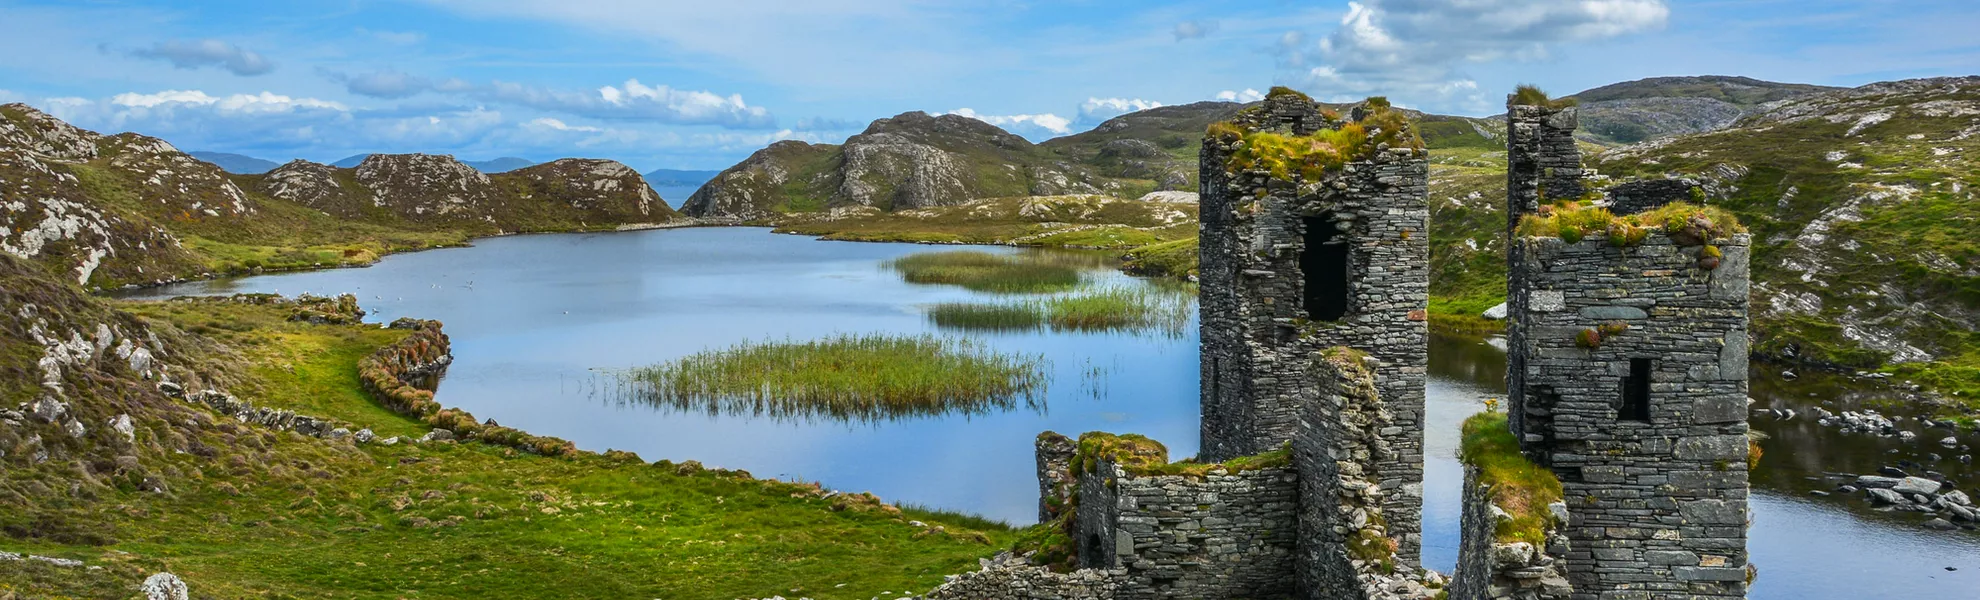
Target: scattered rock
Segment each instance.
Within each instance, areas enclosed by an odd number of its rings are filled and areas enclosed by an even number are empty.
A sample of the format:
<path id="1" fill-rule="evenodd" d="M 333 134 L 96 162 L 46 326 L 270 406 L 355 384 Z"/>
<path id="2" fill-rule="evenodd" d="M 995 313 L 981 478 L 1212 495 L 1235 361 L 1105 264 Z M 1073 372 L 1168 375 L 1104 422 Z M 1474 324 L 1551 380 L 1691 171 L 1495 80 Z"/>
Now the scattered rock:
<path id="1" fill-rule="evenodd" d="M 369 443 L 375 439 L 376 435 L 369 428 L 363 428 L 354 434 L 353 438 L 356 442 L 361 444 L 365 443 Z"/>
<path id="2" fill-rule="evenodd" d="M 417 440 L 422 443 L 437 441 L 447 441 L 455 439 L 455 435 L 452 431 L 444 429 L 434 429 Z"/>
<path id="3" fill-rule="evenodd" d="M 1508 314 L 1508 303 L 1501 303 L 1484 311 L 1481 315 L 1484 318 L 1494 320 L 1502 320 L 1506 318 Z"/>
<path id="4" fill-rule="evenodd" d="M 129 414 L 119 414 L 118 416 L 111 419 L 108 424 L 109 428 L 124 438 L 127 443 L 135 441 L 135 430 Z"/>
<path id="5" fill-rule="evenodd" d="M 140 586 L 140 591 L 144 594 L 145 600 L 188 600 L 189 595 L 187 585 L 174 574 L 167 572 L 162 572 L 149 576 Z"/>
<path id="6" fill-rule="evenodd" d="M 71 559 L 30 555 L 26 560 L 44 562 L 58 567 L 71 568 L 80 567 L 84 565 L 83 561 Z"/>
<path id="7" fill-rule="evenodd" d="M 1922 526 L 1928 529 L 1945 531 L 1943 530 L 1948 530 L 1959 529 L 1957 526 L 1941 518 L 1934 518 L 1925 522 Z"/>
<path id="8" fill-rule="evenodd" d="M 327 437 L 334 440 L 346 438 L 352 435 L 351 431 L 346 428 L 338 427 L 329 432 Z"/>
<path id="9" fill-rule="evenodd" d="M 1910 502 L 1901 495 L 1888 489 L 1874 488 L 1867 491 L 1868 494 L 1873 504 L 1884 505 L 1904 505 Z"/>

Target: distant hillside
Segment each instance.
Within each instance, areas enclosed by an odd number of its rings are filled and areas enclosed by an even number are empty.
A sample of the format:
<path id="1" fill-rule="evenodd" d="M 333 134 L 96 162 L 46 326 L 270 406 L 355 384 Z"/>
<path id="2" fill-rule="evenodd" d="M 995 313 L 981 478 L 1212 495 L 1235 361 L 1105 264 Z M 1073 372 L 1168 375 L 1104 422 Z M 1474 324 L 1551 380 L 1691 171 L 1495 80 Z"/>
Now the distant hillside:
<path id="1" fill-rule="evenodd" d="M 88 288 L 106 288 L 253 269 L 309 267 L 368 262 L 390 251 L 461 243 L 470 236 L 522 231 L 600 230 L 663 225 L 681 220 L 636 171 L 612 161 L 568 159 L 492 175 L 443 155 L 370 155 L 351 169 L 296 160 L 259 175 L 230 174 L 158 139 L 132 133 L 105 136 L 75 127 L 25 104 L 0 105 L 0 179 L 10 185 L 0 186 L 0 249 Z"/>
<path id="2" fill-rule="evenodd" d="M 657 169 L 643 174 L 649 184 L 656 187 L 699 187 L 721 173 L 721 171 Z"/>
<path id="3" fill-rule="evenodd" d="M 504 157 L 485 161 L 459 161 L 466 165 L 487 174 L 502 173 L 538 164 L 527 159 L 512 157 Z M 357 154 L 332 162 L 330 166 L 341 168 L 356 168 L 371 154 Z"/>
<path id="4" fill-rule="evenodd" d="M 1772 82 L 1743 77 L 1715 76 L 1659 77 L 1602 86 L 1570 96 L 1581 103 L 1581 138 L 1601 144 L 1627 144 L 1669 136 L 1711 131 L 1726 127 L 1765 104 L 1838 89 L 1821 86 Z"/>
<path id="5" fill-rule="evenodd" d="M 1158 188 L 1156 181 L 1109 177 L 983 121 L 955 115 L 932 116 L 920 111 L 874 121 L 865 131 L 838 145 L 780 141 L 726 170 L 698 190 L 682 208 L 690 216 L 748 220 L 766 218 L 780 213 L 821 211 L 829 208 L 866 206 L 888 211 L 954 205 L 981 198 L 1098 193 L 1132 197 Z"/>
<path id="6" fill-rule="evenodd" d="M 239 174 L 260 174 L 276 168 L 279 164 L 272 161 L 238 154 L 200 151 L 193 151 L 186 153 L 194 158 L 211 163 L 230 173 Z"/>

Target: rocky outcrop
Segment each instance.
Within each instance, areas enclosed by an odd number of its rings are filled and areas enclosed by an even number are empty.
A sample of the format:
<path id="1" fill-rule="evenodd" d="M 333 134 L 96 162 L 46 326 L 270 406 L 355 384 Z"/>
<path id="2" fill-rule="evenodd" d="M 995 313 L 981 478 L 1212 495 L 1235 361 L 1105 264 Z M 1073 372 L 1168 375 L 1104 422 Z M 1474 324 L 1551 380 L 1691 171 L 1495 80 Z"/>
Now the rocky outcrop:
<path id="1" fill-rule="evenodd" d="M 354 169 L 356 181 L 370 193 L 373 205 L 388 208 L 407 220 L 416 221 L 453 220 L 493 220 L 490 209 L 497 195 L 497 188 L 488 176 L 448 155 L 414 154 L 372 154 Z"/>
<path id="2" fill-rule="evenodd" d="M 51 159 L 66 161 L 84 161 L 96 158 L 99 152 L 98 143 L 101 138 L 98 134 L 78 128 L 25 104 L 15 103 L 0 106 L 0 145 Z"/>
<path id="3" fill-rule="evenodd" d="M 125 216 L 99 205 L 81 191 L 79 178 L 62 162 L 13 147 L 0 147 L 0 180 L 8 184 L 0 187 L 0 252 L 35 262 L 81 286 L 106 287 L 134 282 L 154 282 L 194 268 L 195 262 L 174 236 L 144 220 Z"/>
<path id="4" fill-rule="evenodd" d="M 579 218 L 598 223 L 653 223 L 674 220 L 678 215 L 647 183 L 640 173 L 616 161 L 568 158 L 519 169 L 496 177 L 498 181 L 515 182 L 516 205 L 544 204 L 576 211 Z"/>
<path id="5" fill-rule="evenodd" d="M 749 220 L 767 217 L 777 212 L 822 208 L 822 202 L 813 207 L 808 201 L 818 198 L 813 190 L 833 189 L 839 176 L 834 164 L 842 153 L 838 146 L 786 140 L 774 143 L 717 175 L 697 190 L 683 205 L 682 212 L 694 217 Z M 787 194 L 787 189 L 808 190 L 801 199 Z"/>
<path id="6" fill-rule="evenodd" d="M 356 218 L 363 216 L 371 201 L 340 182 L 338 168 L 297 158 L 266 173 L 255 187 L 258 192 L 341 217 Z"/>

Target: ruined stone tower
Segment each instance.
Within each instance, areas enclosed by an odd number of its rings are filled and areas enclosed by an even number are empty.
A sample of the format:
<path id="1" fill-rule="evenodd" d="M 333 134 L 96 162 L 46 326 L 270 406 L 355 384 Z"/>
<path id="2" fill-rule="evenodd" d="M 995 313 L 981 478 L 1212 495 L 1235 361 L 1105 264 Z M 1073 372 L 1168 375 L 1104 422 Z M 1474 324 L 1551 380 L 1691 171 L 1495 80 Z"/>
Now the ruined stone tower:
<path id="1" fill-rule="evenodd" d="M 1553 471 L 1562 484 L 1569 519 L 1559 528 L 1569 542 L 1561 549 L 1563 570 L 1576 599 L 1744 598 L 1746 588 L 1748 279 L 1750 236 L 1700 210 L 1678 210 L 1597 231 L 1551 225 L 1522 233 L 1518 223 L 1539 208 L 1536 191 L 1581 189 L 1563 175 L 1580 171 L 1564 159 L 1573 131 L 1572 109 L 1509 105 L 1509 215 L 1509 423 L 1528 457 Z"/>
<path id="2" fill-rule="evenodd" d="M 1313 367 L 1313 357 L 1326 348 L 1346 347 L 1366 354 L 1388 423 L 1379 430 L 1384 454 L 1367 458 L 1373 472 L 1361 475 L 1379 482 L 1382 506 L 1405 563 L 1415 567 L 1419 557 L 1422 466 L 1422 421 L 1427 353 L 1425 314 L 1428 287 L 1427 156 L 1418 143 L 1380 143 L 1321 171 L 1258 160 L 1242 169 L 1232 166 L 1263 150 L 1252 134 L 1277 134 L 1273 140 L 1304 149 L 1314 135 L 1378 130 L 1381 126 L 1361 121 L 1378 110 L 1387 118 L 1386 101 L 1373 100 L 1349 120 L 1325 111 L 1297 91 L 1276 90 L 1262 105 L 1235 118 L 1221 134 L 1214 127 L 1201 152 L 1201 192 L 1202 461 L 1215 462 L 1275 449 L 1315 426 L 1302 428 L 1302 410 L 1329 385 Z"/>

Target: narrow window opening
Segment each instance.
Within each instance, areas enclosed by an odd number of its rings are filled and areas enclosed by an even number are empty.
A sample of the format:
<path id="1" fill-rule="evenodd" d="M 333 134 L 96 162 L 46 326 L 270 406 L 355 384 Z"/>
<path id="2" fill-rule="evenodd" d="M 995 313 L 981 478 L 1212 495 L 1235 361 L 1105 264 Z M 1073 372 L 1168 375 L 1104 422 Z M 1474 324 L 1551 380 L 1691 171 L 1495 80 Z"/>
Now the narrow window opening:
<path id="1" fill-rule="evenodd" d="M 1349 309 L 1350 279 L 1351 274 L 1349 248 L 1344 235 L 1337 227 L 1331 213 L 1303 218 L 1304 248 L 1300 260 L 1300 267 L 1304 277 L 1303 285 L 1304 303 L 1308 317 L 1314 320 L 1337 321 L 1345 317 Z"/>
<path id="2" fill-rule="evenodd" d="M 1630 362 L 1630 372 L 1622 381 L 1622 401 L 1619 411 L 1619 419 L 1643 422 L 1650 422 L 1650 404 L 1651 372 L 1653 368 L 1653 360 L 1646 358 L 1632 358 Z"/>

